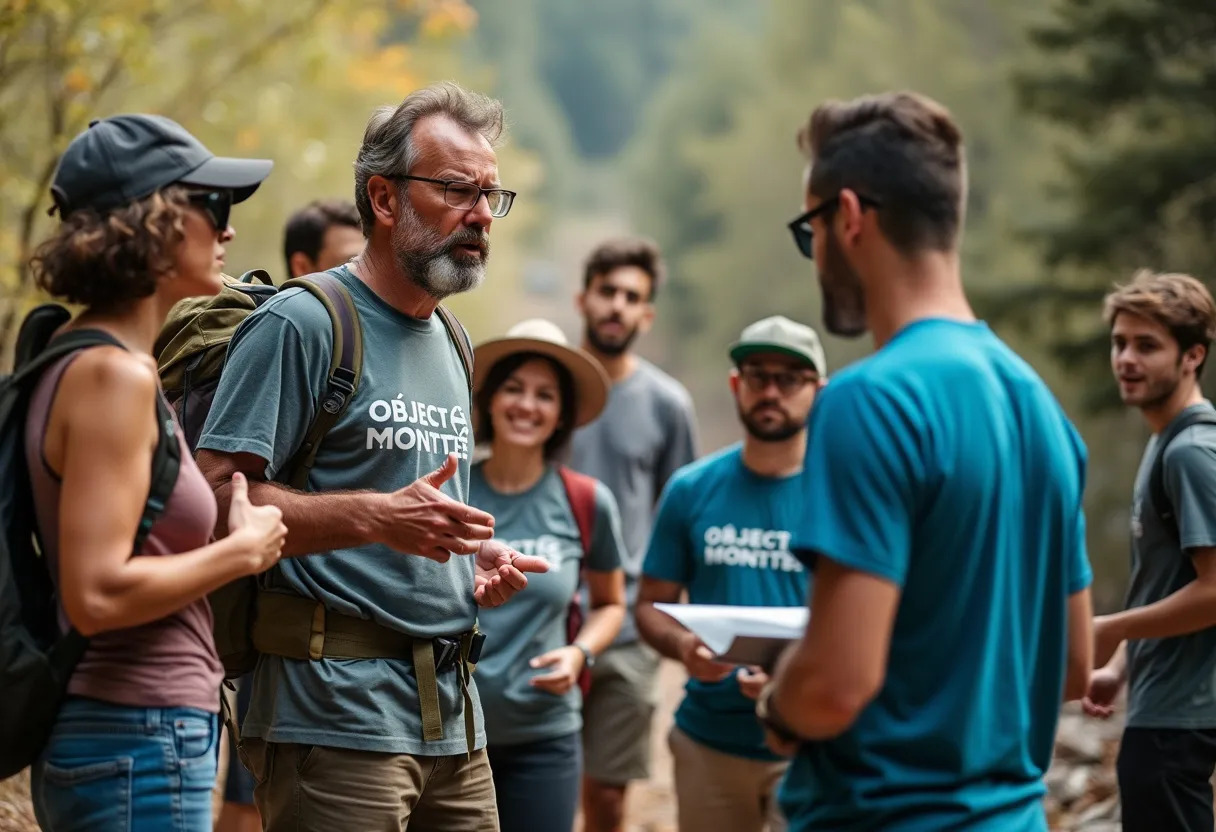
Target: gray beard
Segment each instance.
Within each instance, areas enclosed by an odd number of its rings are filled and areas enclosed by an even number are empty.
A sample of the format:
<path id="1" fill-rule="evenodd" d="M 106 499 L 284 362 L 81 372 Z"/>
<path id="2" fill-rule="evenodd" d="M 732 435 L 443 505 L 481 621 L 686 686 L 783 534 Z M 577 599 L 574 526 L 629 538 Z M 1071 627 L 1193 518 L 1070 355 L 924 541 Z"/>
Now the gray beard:
<path id="1" fill-rule="evenodd" d="M 412 207 L 404 220 L 393 229 L 393 250 L 399 266 L 410 280 L 429 295 L 438 300 L 477 288 L 483 282 L 489 255 L 488 235 L 481 229 L 465 227 L 454 232 L 445 239 L 434 229 L 426 226 Z M 463 262 L 453 255 L 454 248 L 462 244 L 480 244 L 484 246 L 484 255 L 480 260 Z"/>

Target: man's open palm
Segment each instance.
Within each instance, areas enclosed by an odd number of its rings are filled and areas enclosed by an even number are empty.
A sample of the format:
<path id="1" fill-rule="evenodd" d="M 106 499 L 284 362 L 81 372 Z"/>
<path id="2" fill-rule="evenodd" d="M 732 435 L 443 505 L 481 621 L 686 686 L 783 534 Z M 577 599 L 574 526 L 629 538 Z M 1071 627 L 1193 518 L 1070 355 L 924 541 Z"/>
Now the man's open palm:
<path id="1" fill-rule="evenodd" d="M 482 542 L 477 555 L 474 582 L 474 599 L 481 607 L 496 607 L 506 602 L 517 592 L 527 587 L 527 578 L 523 573 L 546 573 L 549 569 L 548 561 L 539 557 L 522 555 L 500 541 L 492 539 Z"/>

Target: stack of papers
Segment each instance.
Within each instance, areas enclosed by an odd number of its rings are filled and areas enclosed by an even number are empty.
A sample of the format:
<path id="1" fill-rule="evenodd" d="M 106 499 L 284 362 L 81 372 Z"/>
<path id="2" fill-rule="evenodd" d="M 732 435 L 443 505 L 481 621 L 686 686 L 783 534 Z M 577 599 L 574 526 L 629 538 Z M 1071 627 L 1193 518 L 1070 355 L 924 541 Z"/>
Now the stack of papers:
<path id="1" fill-rule="evenodd" d="M 750 607 L 740 606 L 655 603 L 654 608 L 670 616 L 699 637 L 720 661 L 770 669 L 788 642 L 801 638 L 809 621 L 809 609 L 805 607 Z"/>

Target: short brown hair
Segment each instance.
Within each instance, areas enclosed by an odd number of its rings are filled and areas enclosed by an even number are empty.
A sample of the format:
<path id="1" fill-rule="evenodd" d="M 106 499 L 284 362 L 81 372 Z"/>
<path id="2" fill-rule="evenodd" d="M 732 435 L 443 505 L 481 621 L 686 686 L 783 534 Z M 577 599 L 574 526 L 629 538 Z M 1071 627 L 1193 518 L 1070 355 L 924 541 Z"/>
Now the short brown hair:
<path id="1" fill-rule="evenodd" d="M 618 268 L 629 266 L 640 268 L 649 276 L 651 286 L 650 299 L 654 298 L 665 274 L 665 268 L 659 247 L 653 240 L 641 237 L 611 239 L 598 246 L 589 256 L 585 265 L 583 287 L 587 290 L 596 276 L 605 275 Z"/>
<path id="2" fill-rule="evenodd" d="M 158 281 L 175 267 L 178 248 L 184 238 L 183 222 L 188 206 L 186 189 L 180 186 L 169 186 L 147 197 L 103 213 L 90 209 L 80 209 L 65 216 L 55 234 L 38 246 L 30 262 L 36 284 L 52 295 L 92 308 L 111 310 L 151 295 L 156 291 Z"/>
<path id="3" fill-rule="evenodd" d="M 315 262 L 323 247 L 327 231 L 333 226 L 361 229 L 360 217 L 356 206 L 349 201 L 337 199 L 314 200 L 291 215 L 285 226 L 284 253 L 288 277 L 291 273 L 291 256 L 298 252 L 304 253 L 310 260 Z"/>
<path id="4" fill-rule="evenodd" d="M 922 250 L 950 251 L 956 247 L 963 221 L 966 192 L 966 169 L 961 132 L 946 108 L 934 100 L 912 92 L 895 92 L 860 97 L 846 102 L 831 100 L 816 108 L 797 136 L 798 145 L 812 163 L 809 192 L 823 200 L 830 199 L 846 188 L 878 202 L 878 226 L 894 247 L 907 256 Z"/>
<path id="5" fill-rule="evenodd" d="M 468 132 L 483 136 L 493 147 L 498 145 L 504 130 L 504 115 L 501 101 L 469 91 L 452 82 L 440 82 L 412 92 L 397 106 L 384 106 L 377 109 L 369 119 L 355 163 L 355 201 L 362 223 L 364 236 L 369 237 L 376 221 L 367 190 L 367 184 L 371 176 L 378 175 L 388 178 L 408 174 L 416 158 L 411 134 L 418 121 L 432 115 L 446 115 Z"/>
<path id="6" fill-rule="evenodd" d="M 1206 357 L 1196 370 L 1196 377 L 1201 373 L 1211 344 L 1216 335 L 1216 303 L 1207 287 L 1199 280 L 1189 275 L 1177 273 L 1156 273 L 1145 268 L 1135 273 L 1130 283 L 1117 287 L 1105 297 L 1103 313 L 1106 324 L 1112 328 L 1116 317 L 1121 312 L 1138 315 L 1154 321 L 1165 327 L 1177 342 L 1182 353 L 1194 346 L 1203 345 Z"/>

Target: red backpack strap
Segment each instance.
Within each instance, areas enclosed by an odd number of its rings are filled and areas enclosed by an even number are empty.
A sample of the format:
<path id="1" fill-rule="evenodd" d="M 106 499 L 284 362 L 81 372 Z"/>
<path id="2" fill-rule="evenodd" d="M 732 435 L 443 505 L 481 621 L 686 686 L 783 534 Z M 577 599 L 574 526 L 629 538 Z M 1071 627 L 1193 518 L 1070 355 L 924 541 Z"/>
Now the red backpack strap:
<path id="1" fill-rule="evenodd" d="M 564 466 L 558 466 L 558 472 L 562 480 L 571 509 L 578 527 L 585 559 L 589 554 L 592 543 L 596 512 L 596 479 Z"/>

